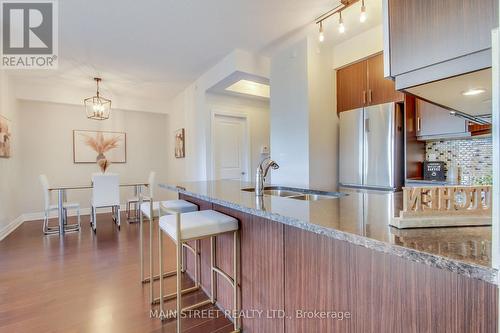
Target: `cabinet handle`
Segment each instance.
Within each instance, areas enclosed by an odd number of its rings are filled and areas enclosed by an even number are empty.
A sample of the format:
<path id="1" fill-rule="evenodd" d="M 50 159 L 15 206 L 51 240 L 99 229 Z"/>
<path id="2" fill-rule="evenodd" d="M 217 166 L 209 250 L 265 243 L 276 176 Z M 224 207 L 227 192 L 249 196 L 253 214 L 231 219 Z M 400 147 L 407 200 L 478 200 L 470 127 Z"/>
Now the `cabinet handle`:
<path id="1" fill-rule="evenodd" d="M 372 101 L 372 91 L 370 88 L 368 91 L 368 102 L 371 103 Z"/>
<path id="2" fill-rule="evenodd" d="M 363 104 L 366 104 L 366 92 L 367 91 L 363 90 Z"/>
<path id="3" fill-rule="evenodd" d="M 417 132 L 420 132 L 421 130 L 421 118 L 419 117 L 417 117 Z"/>

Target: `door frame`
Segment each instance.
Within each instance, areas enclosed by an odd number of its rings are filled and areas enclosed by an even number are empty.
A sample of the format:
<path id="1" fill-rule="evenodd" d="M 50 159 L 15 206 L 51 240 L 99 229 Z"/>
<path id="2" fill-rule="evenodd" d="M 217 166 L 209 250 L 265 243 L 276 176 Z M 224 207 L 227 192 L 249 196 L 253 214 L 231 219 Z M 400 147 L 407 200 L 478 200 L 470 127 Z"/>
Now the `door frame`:
<path id="1" fill-rule="evenodd" d="M 210 161 L 209 165 L 210 167 L 209 174 L 212 180 L 215 180 L 215 158 L 214 154 L 215 150 L 215 130 L 214 132 L 216 117 L 219 116 L 243 119 L 245 124 L 244 128 L 245 134 L 244 132 L 246 154 L 244 154 L 244 164 L 246 167 L 246 173 L 242 180 L 246 181 L 250 181 L 251 157 L 251 143 L 250 130 L 249 117 L 246 112 L 239 112 L 229 111 L 218 109 L 211 109 L 210 134 Z"/>

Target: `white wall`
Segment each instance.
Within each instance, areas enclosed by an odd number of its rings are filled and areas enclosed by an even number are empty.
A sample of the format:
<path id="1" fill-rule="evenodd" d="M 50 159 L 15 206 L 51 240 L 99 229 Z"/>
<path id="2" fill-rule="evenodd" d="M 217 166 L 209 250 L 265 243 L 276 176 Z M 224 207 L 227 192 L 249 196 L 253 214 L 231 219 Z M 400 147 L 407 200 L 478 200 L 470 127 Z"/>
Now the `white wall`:
<path id="1" fill-rule="evenodd" d="M 314 189 L 327 190 L 336 190 L 338 185 L 338 118 L 334 105 L 335 97 L 333 84 L 335 77 L 332 69 L 332 61 L 331 48 L 318 42 L 317 38 L 311 37 L 308 41 L 308 81 L 309 103 L 309 187 Z"/>
<path id="2" fill-rule="evenodd" d="M 338 121 L 334 107 L 333 78 L 331 47 L 327 45 L 322 45 L 317 42 L 317 34 L 306 38 L 286 50 L 272 57 L 271 66 L 271 155 L 280 165 L 280 169 L 273 173 L 273 183 L 277 184 L 327 190 L 337 190 L 337 143 Z"/>
<path id="3" fill-rule="evenodd" d="M 11 149 L 12 158 L 0 158 L 0 239 L 11 229 L 15 226 L 15 220 L 22 214 L 17 203 L 17 195 L 19 171 L 21 162 L 20 157 L 20 144 L 19 146 L 20 133 L 19 120 L 17 108 L 17 103 L 13 95 L 13 91 L 10 79 L 5 72 L 0 70 L 0 114 L 11 121 L 12 144 Z"/>
<path id="4" fill-rule="evenodd" d="M 113 109 L 110 119 L 105 121 L 90 120 L 86 118 L 83 107 L 74 105 L 29 101 L 19 101 L 19 125 L 22 135 L 19 139 L 21 167 L 17 170 L 21 175 L 17 188 L 20 208 L 23 213 L 31 213 L 43 211 L 42 190 L 37 177 L 41 174 L 46 174 L 51 184 L 57 185 L 88 184 L 92 173 L 98 172 L 98 167 L 94 164 L 73 164 L 73 150 L 72 131 L 76 129 L 91 130 L 118 131 L 127 133 L 127 164 L 111 164 L 109 171 L 120 174 L 120 182 L 126 182 L 147 181 L 148 174 L 153 169 L 157 174 L 157 181 L 165 181 L 167 177 L 167 116 L 162 114 L 118 110 Z M 80 202 L 82 207 L 89 207 L 90 190 L 77 190 L 68 192 L 68 200 Z M 121 202 L 126 202 L 127 197 L 133 194 L 133 189 L 123 189 L 121 195 Z M 164 191 L 156 189 L 156 194 L 158 198 L 164 197 Z"/>
<path id="5" fill-rule="evenodd" d="M 379 52 L 383 50 L 383 25 L 379 25 L 355 36 L 339 44 L 333 46 L 333 68 L 338 68 L 346 65 Z"/>
<path id="6" fill-rule="evenodd" d="M 271 131 L 271 156 L 280 165 L 279 169 L 273 172 L 273 182 L 280 185 L 309 186 L 309 103 L 308 80 L 308 52 L 307 39 L 303 39 L 288 49 L 284 50 L 272 57 L 270 78 L 271 92 L 270 111 Z"/>

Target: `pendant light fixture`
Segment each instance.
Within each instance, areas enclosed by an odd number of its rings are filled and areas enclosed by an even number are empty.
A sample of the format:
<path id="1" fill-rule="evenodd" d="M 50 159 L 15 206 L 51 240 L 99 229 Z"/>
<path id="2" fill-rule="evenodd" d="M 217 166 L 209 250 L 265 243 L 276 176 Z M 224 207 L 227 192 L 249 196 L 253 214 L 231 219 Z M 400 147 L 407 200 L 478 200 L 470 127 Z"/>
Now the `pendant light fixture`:
<path id="1" fill-rule="evenodd" d="M 365 5 L 364 0 L 362 0 L 361 12 L 360 17 L 360 22 L 362 23 L 366 21 L 367 17 L 366 13 L 366 9 Z"/>
<path id="2" fill-rule="evenodd" d="M 100 96 L 99 89 L 99 83 L 103 80 L 97 77 L 93 79 L 96 83 L 96 94 L 95 96 L 84 99 L 84 106 L 85 104 L 87 118 L 97 120 L 104 120 L 108 119 L 110 115 L 111 105 L 111 100 L 105 98 Z"/>
<path id="3" fill-rule="evenodd" d="M 338 30 L 340 34 L 341 32 L 341 34 L 345 32 L 345 27 L 342 16 L 342 11 L 339 11 L 339 25 Z"/>
<path id="4" fill-rule="evenodd" d="M 320 43 L 324 42 L 325 38 L 324 33 L 323 22 L 322 20 L 319 24 L 319 36 L 318 38 Z"/>

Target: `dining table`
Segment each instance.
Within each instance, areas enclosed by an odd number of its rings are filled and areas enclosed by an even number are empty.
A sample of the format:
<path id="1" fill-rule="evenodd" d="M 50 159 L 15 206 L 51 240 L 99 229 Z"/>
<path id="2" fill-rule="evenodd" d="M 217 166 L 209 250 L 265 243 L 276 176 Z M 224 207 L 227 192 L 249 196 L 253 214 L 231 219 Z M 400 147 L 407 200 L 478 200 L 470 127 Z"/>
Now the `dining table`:
<path id="1" fill-rule="evenodd" d="M 74 227 L 69 226 L 65 224 L 64 213 L 64 209 L 63 205 L 65 201 L 67 190 L 81 190 L 92 189 L 92 185 L 90 182 L 89 184 L 75 185 L 49 186 L 49 192 L 57 192 L 58 219 L 59 227 L 59 235 L 62 236 L 68 231 L 74 231 Z M 143 200 L 142 189 L 149 186 L 149 184 L 144 182 L 132 182 L 128 183 L 123 183 L 118 186 L 123 187 L 133 187 L 137 196 L 138 200 L 138 207 L 141 207 Z M 142 231 L 142 214 L 139 213 L 139 218 L 135 221 L 140 222 Z"/>

